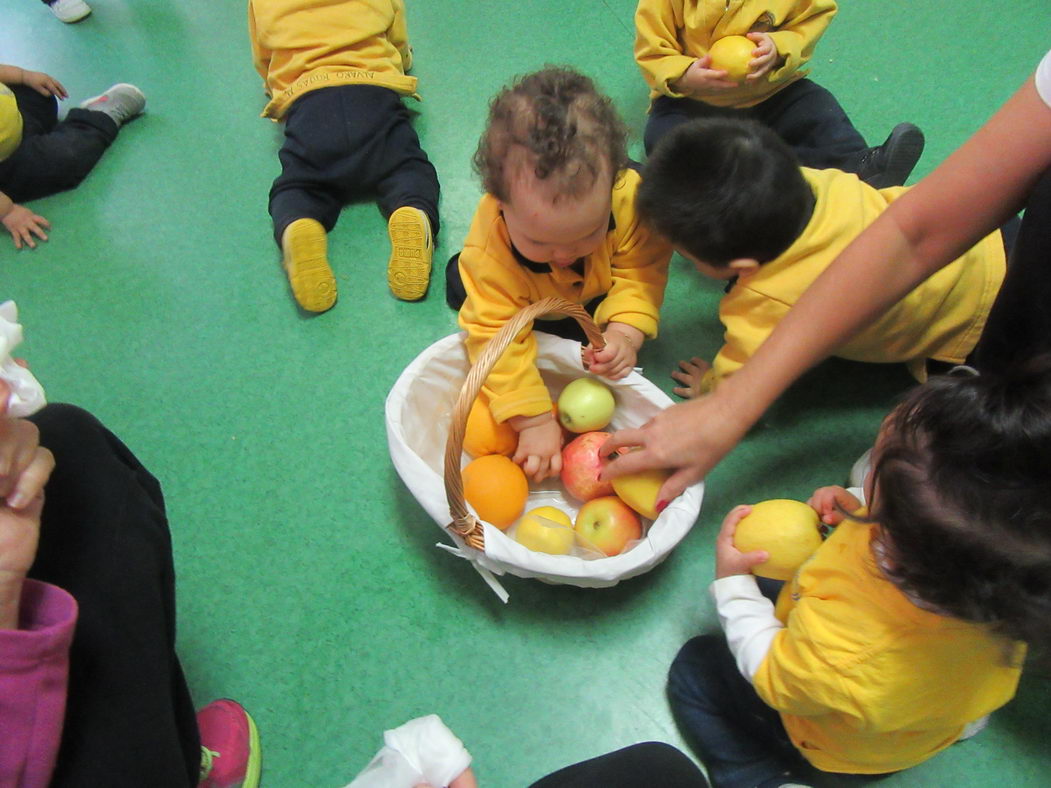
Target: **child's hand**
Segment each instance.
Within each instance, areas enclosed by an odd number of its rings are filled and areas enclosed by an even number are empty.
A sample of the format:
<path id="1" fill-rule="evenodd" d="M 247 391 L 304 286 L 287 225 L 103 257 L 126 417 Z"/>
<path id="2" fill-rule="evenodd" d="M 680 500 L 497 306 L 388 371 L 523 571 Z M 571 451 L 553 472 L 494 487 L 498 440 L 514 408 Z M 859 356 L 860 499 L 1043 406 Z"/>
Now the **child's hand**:
<path id="1" fill-rule="evenodd" d="M 635 366 L 638 350 L 645 338 L 643 332 L 631 326 L 620 323 L 610 323 L 603 335 L 606 344 L 601 350 L 595 350 L 589 345 L 584 352 L 584 361 L 591 373 L 615 380 L 621 379 L 629 374 Z"/>
<path id="2" fill-rule="evenodd" d="M 755 42 L 757 46 L 750 64 L 750 72 L 746 78 L 747 82 L 755 82 L 773 70 L 779 58 L 775 43 L 768 33 L 749 33 L 746 37 Z"/>
<path id="3" fill-rule="evenodd" d="M 858 499 L 844 488 L 839 486 L 826 486 L 816 490 L 806 503 L 817 512 L 822 522 L 831 526 L 836 526 L 842 522 L 844 518 L 843 511 L 850 512 L 856 511 L 862 504 Z"/>
<path id="4" fill-rule="evenodd" d="M 13 204 L 10 210 L 0 220 L 12 236 L 16 249 L 21 249 L 24 243 L 31 248 L 36 248 L 36 243 L 33 239 L 33 234 L 45 242 L 49 239 L 43 228 L 51 229 L 50 223 L 43 217 L 18 204 Z"/>
<path id="5" fill-rule="evenodd" d="M 701 388 L 705 376 L 711 365 L 706 361 L 698 357 L 692 357 L 690 361 L 679 361 L 680 371 L 673 371 L 670 377 L 685 385 L 673 388 L 673 392 L 680 397 L 692 399 L 699 397 L 704 393 Z"/>
<path id="6" fill-rule="evenodd" d="M 749 505 L 739 505 L 730 511 L 723 522 L 716 541 L 716 579 L 730 576 L 750 574 L 753 567 L 764 562 L 770 557 L 766 551 L 755 551 L 744 553 L 737 549 L 733 541 L 737 525 L 741 519 L 750 513 L 753 508 Z"/>
<path id="7" fill-rule="evenodd" d="M 702 58 L 694 61 L 683 75 L 670 86 L 676 91 L 690 97 L 702 98 L 706 94 L 719 93 L 731 88 L 737 87 L 737 83 L 728 79 L 728 72 L 711 68 L 711 56 L 707 54 Z"/>
<path id="8" fill-rule="evenodd" d="M 562 431 L 553 414 L 549 412 L 532 417 L 513 417 L 507 421 L 518 433 L 518 447 L 512 459 L 515 463 L 520 465 L 527 476 L 538 482 L 560 473 L 562 465 L 561 451 L 562 439 Z"/>
<path id="9" fill-rule="evenodd" d="M 32 88 L 37 92 L 45 96 L 53 96 L 63 99 L 68 98 L 68 93 L 62 84 L 58 80 L 45 73 L 36 71 L 22 70 L 22 84 Z"/>

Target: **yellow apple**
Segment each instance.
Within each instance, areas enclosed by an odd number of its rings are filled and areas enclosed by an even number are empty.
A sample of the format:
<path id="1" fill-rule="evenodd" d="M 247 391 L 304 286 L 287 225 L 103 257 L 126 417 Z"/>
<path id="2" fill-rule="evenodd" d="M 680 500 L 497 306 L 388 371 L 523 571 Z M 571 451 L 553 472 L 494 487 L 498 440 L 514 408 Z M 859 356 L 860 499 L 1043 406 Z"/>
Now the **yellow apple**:
<path id="1" fill-rule="evenodd" d="M 542 506 L 533 509 L 524 514 L 516 527 L 514 536 L 519 543 L 533 551 L 554 554 L 568 554 L 574 545 L 575 537 L 572 520 L 568 514 L 552 506 Z"/>
<path id="2" fill-rule="evenodd" d="M 652 520 L 656 520 L 659 514 L 656 509 L 657 495 L 662 485 L 671 475 L 670 471 L 659 469 L 651 469 L 621 476 L 612 480 L 612 484 L 615 494 L 637 512 Z"/>
<path id="3" fill-rule="evenodd" d="M 709 54 L 711 58 L 710 65 L 712 69 L 727 71 L 729 80 L 740 82 L 750 73 L 750 62 L 753 58 L 752 53 L 757 47 L 757 43 L 744 36 L 738 35 L 732 35 L 716 40 L 709 49 Z"/>
<path id="4" fill-rule="evenodd" d="M 750 513 L 739 521 L 734 536 L 734 544 L 742 553 L 761 549 L 769 553 L 768 561 L 753 567 L 754 575 L 780 580 L 789 580 L 820 545 L 822 540 L 818 515 L 810 506 L 797 501 L 785 499 L 774 499 L 755 504 Z"/>

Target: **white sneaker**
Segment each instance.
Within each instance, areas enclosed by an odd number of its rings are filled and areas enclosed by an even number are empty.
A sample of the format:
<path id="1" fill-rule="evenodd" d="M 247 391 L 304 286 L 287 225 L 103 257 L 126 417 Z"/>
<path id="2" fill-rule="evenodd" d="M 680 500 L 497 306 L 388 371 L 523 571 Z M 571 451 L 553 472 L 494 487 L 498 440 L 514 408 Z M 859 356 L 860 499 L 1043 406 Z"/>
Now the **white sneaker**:
<path id="1" fill-rule="evenodd" d="M 92 13 L 91 7 L 83 0 L 52 0 L 48 4 L 53 14 L 61 21 L 65 23 L 75 23 L 85 18 Z"/>
<path id="2" fill-rule="evenodd" d="M 80 108 L 107 114 L 119 127 L 129 120 L 142 112 L 145 107 L 146 99 L 142 91 L 133 85 L 126 83 L 120 83 L 111 87 L 104 93 L 81 102 Z"/>

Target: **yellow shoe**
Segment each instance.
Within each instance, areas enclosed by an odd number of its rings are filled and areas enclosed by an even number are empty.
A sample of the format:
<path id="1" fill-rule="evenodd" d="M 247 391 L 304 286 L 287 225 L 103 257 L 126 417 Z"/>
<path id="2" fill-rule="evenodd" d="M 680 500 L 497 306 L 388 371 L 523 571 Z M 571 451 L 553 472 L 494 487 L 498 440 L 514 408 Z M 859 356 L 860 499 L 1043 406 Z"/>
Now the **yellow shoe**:
<path id="1" fill-rule="evenodd" d="M 417 300 L 423 297 L 428 286 L 433 254 L 433 241 L 430 222 L 426 214 L 418 208 L 403 206 L 392 213 L 388 221 L 388 232 L 392 247 L 388 268 L 388 282 L 391 292 L 398 298 L 404 300 Z"/>
<path id="2" fill-rule="evenodd" d="M 283 262 L 295 299 L 303 309 L 312 312 L 324 312 L 334 305 L 337 295 L 336 281 L 327 260 L 327 235 L 322 225 L 314 219 L 303 218 L 291 222 L 284 231 L 282 237 Z"/>

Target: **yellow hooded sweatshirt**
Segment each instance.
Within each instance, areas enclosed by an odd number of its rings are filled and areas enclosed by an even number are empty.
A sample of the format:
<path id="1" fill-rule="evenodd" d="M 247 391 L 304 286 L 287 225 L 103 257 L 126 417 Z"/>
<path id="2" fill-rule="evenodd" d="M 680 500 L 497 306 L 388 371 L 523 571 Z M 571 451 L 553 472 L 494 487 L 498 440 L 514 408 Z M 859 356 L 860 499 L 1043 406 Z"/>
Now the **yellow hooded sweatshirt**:
<path id="1" fill-rule="evenodd" d="M 1004 641 L 981 626 L 919 608 L 883 575 L 870 548 L 877 525 L 845 520 L 782 589 L 776 610 L 785 625 L 775 636 L 752 681 L 762 701 L 779 711 L 789 738 L 811 764 L 824 771 L 869 774 L 897 771 L 916 765 L 958 740 L 966 726 L 1007 703 L 1015 695 L 1025 651 L 1023 644 Z"/>
<path id="2" fill-rule="evenodd" d="M 801 68 L 811 59 L 815 45 L 837 11 L 837 3 L 828 0 L 682 0 L 640 0 L 635 15 L 636 32 L 635 58 L 651 90 L 651 98 L 665 95 L 675 98 L 684 98 L 670 85 L 680 78 L 694 61 L 703 57 L 715 41 L 730 35 L 744 35 L 750 32 L 766 32 L 773 38 L 779 58 L 772 70 L 762 79 L 746 82 L 740 86 L 703 97 L 705 103 L 720 107 L 745 108 L 759 103 L 808 73 Z"/>
<path id="3" fill-rule="evenodd" d="M 248 0 L 249 32 L 256 69 L 264 79 L 267 94 L 271 99 L 261 115 L 277 120 L 283 117 L 295 99 L 311 90 L 347 84 L 369 84 L 387 88 L 416 98 L 416 78 L 405 74 L 411 67 L 412 52 L 408 43 L 404 0 Z"/>
<path id="4" fill-rule="evenodd" d="M 613 321 L 633 326 L 651 338 L 656 336 L 671 250 L 667 242 L 640 223 L 633 204 L 640 179 L 635 170 L 623 170 L 612 185 L 611 226 L 599 248 L 584 258 L 583 276 L 571 268 L 554 268 L 533 262 L 531 270 L 515 256 L 497 198 L 486 193 L 480 201 L 459 258 L 459 270 L 467 295 L 459 314 L 459 324 L 467 333 L 466 344 L 470 359 L 474 363 L 491 337 L 522 308 L 551 295 L 584 305 L 606 293 L 593 318 L 600 328 Z M 536 340 L 527 328 L 509 345 L 482 387 L 498 423 L 516 416 L 533 416 L 552 410 L 552 401 L 536 366 Z"/>
<path id="5" fill-rule="evenodd" d="M 725 342 L 701 384 L 707 393 L 747 361 L 812 283 L 859 233 L 879 216 L 892 201 L 907 191 L 909 187 L 893 187 L 877 190 L 850 174 L 833 169 L 819 170 L 801 168 L 816 197 L 814 212 L 804 231 L 780 257 L 761 265 L 754 274 L 741 278 L 720 301 L 719 316 L 725 328 Z M 979 339 L 1004 277 L 1006 265 L 1002 236 L 998 230 L 979 242 L 962 256 L 927 279 L 836 352 L 839 357 L 858 361 L 883 363 L 904 362 L 918 381 L 926 380 L 926 359 L 962 364 Z"/>

